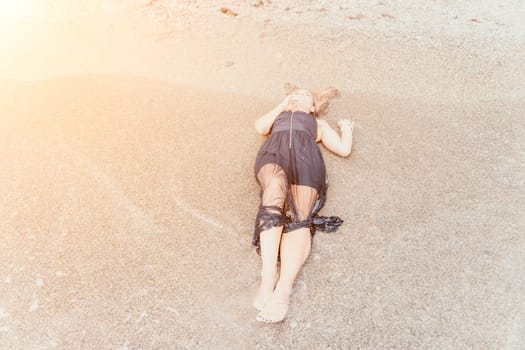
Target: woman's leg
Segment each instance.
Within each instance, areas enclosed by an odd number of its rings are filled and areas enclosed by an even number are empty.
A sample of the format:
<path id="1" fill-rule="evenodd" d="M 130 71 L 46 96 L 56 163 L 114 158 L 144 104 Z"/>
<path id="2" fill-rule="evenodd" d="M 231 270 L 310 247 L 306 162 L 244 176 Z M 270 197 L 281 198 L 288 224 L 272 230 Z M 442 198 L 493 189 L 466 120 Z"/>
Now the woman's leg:
<path id="1" fill-rule="evenodd" d="M 301 268 L 309 255 L 311 247 L 311 235 L 309 227 L 305 227 L 283 234 L 280 246 L 280 253 L 281 263 L 279 280 L 272 295 L 259 315 L 257 319 L 261 321 L 270 322 L 278 322 L 284 319 L 288 310 L 289 298 L 292 292 L 292 288 L 295 280 Z M 306 186 L 301 186 L 291 185 L 291 193 L 295 208 L 295 220 L 301 221 L 309 218 L 313 204 L 317 198 L 317 191 L 313 188 Z"/>
<path id="2" fill-rule="evenodd" d="M 274 292 L 279 299 L 286 301 L 291 294 L 294 282 L 301 268 L 309 255 L 311 247 L 311 234 L 309 228 L 301 228 L 285 234 L 281 241 L 281 262 L 280 277 L 278 283 Z"/>
<path id="3" fill-rule="evenodd" d="M 261 283 L 254 299 L 253 305 L 257 310 L 261 310 L 265 303 L 273 293 L 278 274 L 277 268 L 277 264 L 279 249 L 283 226 L 277 227 L 261 232 L 260 237 L 260 247 L 262 264 L 261 273 Z"/>
<path id="4" fill-rule="evenodd" d="M 259 212 L 257 225 L 264 228 L 259 237 L 260 250 L 262 263 L 261 274 L 261 284 L 257 292 L 253 302 L 254 307 L 261 311 L 264 304 L 273 293 L 277 277 L 277 263 L 283 227 L 283 208 L 286 197 L 287 181 L 286 176 L 282 168 L 275 164 L 267 164 L 261 168 L 257 176 L 262 188 L 261 206 Z"/>

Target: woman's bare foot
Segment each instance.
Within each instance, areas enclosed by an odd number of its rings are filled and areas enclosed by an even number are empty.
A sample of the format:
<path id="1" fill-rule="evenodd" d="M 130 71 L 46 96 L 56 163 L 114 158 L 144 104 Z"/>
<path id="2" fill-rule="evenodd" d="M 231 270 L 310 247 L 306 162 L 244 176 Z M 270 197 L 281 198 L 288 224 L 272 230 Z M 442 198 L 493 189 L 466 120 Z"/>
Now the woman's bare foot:
<path id="1" fill-rule="evenodd" d="M 264 305 L 262 309 L 257 316 L 256 319 L 261 322 L 272 323 L 280 322 L 284 319 L 288 311 L 289 305 L 289 300 L 291 291 L 284 291 L 276 289 L 274 292 Z"/>
<path id="2" fill-rule="evenodd" d="M 261 279 L 261 283 L 253 301 L 253 306 L 259 311 L 261 311 L 266 302 L 270 299 L 274 291 L 275 285 L 278 279 L 278 275 L 276 271 L 275 273 L 262 274 Z"/>

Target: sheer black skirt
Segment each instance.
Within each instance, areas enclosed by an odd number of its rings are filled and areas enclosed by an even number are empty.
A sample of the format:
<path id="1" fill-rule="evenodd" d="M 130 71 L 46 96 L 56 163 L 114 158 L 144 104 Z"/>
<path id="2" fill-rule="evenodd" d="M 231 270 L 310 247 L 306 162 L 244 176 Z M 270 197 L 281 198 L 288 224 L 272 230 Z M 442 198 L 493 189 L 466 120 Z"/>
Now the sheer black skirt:
<path id="1" fill-rule="evenodd" d="M 339 217 L 335 216 L 326 217 L 317 215 L 325 203 L 327 186 L 322 186 L 319 190 L 311 186 L 290 183 L 289 177 L 280 165 L 273 163 L 266 163 L 258 171 L 256 177 L 261 187 L 259 208 L 255 222 L 252 244 L 257 247 L 257 251 L 260 255 L 260 233 L 274 227 L 283 227 L 283 232 L 285 233 L 302 228 L 309 228 L 311 235 L 315 234 L 316 228 L 326 232 L 335 231 L 343 222 Z"/>
<path id="2" fill-rule="evenodd" d="M 309 228 L 312 235 L 319 229 L 326 232 L 334 231 L 343 221 L 337 217 L 323 217 L 317 215 L 325 203 L 327 188 L 326 171 L 323 157 L 312 131 L 308 132 L 304 130 L 282 131 L 274 131 L 261 147 L 258 153 L 254 168 L 255 176 L 261 187 L 259 209 L 256 217 L 252 244 L 258 247 L 260 233 L 274 227 L 283 227 L 284 233 L 303 228 Z M 312 128 L 317 125 L 313 123 Z M 304 120 L 308 120 L 305 116 Z"/>

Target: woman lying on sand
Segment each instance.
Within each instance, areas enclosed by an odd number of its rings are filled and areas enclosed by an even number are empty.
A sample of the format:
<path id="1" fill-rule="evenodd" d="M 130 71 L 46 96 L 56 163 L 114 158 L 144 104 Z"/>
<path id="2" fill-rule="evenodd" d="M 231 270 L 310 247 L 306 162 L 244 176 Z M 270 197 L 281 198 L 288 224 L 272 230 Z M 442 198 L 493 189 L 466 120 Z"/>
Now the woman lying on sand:
<path id="1" fill-rule="evenodd" d="M 258 310 L 257 320 L 264 322 L 279 322 L 285 318 L 294 281 L 310 252 L 312 236 L 316 228 L 326 231 L 333 231 L 343 222 L 337 217 L 321 217 L 316 215 L 325 202 L 327 185 L 325 164 L 317 142 L 321 142 L 327 149 L 340 156 L 345 157 L 350 156 L 352 145 L 353 122 L 345 119 L 339 120 L 340 136 L 326 121 L 317 117 L 327 111 L 329 99 L 339 96 L 338 91 L 334 88 L 327 89 L 320 94 L 286 84 L 287 96 L 278 106 L 256 120 L 255 127 L 259 134 L 269 136 L 259 150 L 254 167 L 256 178 L 261 187 L 261 201 L 255 224 L 253 244 L 257 246 L 262 259 L 261 283 L 253 303 Z M 276 268 L 280 257 L 280 271 Z"/>

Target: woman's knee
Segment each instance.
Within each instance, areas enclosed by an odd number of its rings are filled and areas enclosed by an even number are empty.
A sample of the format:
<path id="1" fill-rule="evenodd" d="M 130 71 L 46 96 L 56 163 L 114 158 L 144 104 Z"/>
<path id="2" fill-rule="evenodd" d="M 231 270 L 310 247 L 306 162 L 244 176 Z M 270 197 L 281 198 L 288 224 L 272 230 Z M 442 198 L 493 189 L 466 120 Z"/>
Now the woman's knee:
<path id="1" fill-rule="evenodd" d="M 283 208 L 286 197 L 286 182 L 282 180 L 278 179 L 270 179 L 266 185 L 263 189 L 262 197 L 262 201 L 264 205 L 269 205 L 278 206 Z"/>
<path id="2" fill-rule="evenodd" d="M 255 232 L 259 233 L 276 227 L 283 226 L 285 222 L 282 207 L 278 206 L 270 205 L 260 205 L 256 218 L 255 228 Z"/>
<path id="3" fill-rule="evenodd" d="M 286 180 L 283 176 L 274 176 L 266 181 L 265 187 L 264 190 L 267 191 L 278 192 L 284 194 L 286 193 L 286 189 L 287 185 Z"/>

